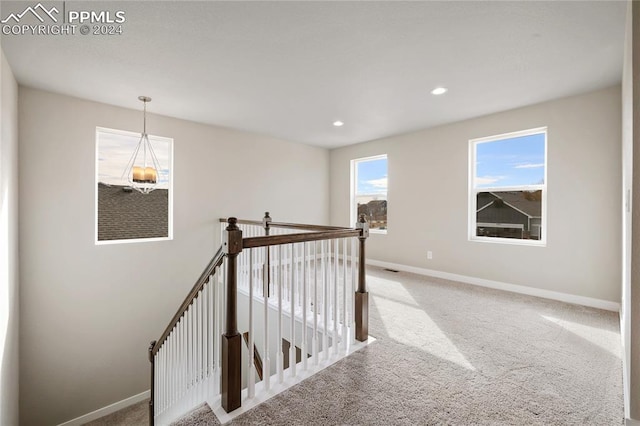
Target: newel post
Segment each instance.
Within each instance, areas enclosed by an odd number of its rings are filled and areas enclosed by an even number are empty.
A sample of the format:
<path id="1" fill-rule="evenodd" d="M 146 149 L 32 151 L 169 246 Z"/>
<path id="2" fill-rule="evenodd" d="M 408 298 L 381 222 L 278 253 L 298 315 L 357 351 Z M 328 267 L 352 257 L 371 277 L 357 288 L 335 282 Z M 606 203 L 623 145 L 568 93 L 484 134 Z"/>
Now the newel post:
<path id="1" fill-rule="evenodd" d="M 265 230 L 265 234 L 266 236 L 270 235 L 270 225 L 272 221 L 272 219 L 269 212 L 265 212 L 265 215 L 262 221 L 263 222 L 263 226 Z"/>
<path id="2" fill-rule="evenodd" d="M 265 246 L 265 256 L 266 262 L 263 266 L 263 276 L 267 278 L 264 283 L 264 286 L 266 289 L 267 296 L 270 296 L 271 281 L 270 278 L 270 250 L 269 246 Z M 265 236 L 270 236 L 270 226 L 272 219 L 269 214 L 269 212 L 265 212 L 265 215 L 263 219 L 263 225 L 265 232 Z"/>
<path id="3" fill-rule="evenodd" d="M 361 230 L 359 238 L 358 285 L 355 295 L 355 313 L 356 331 L 355 335 L 357 340 L 363 342 L 368 339 L 368 293 L 366 289 L 366 272 L 365 267 L 366 263 L 365 256 L 365 242 L 369 235 L 369 225 L 366 220 L 363 214 L 359 216 L 356 228 Z"/>
<path id="4" fill-rule="evenodd" d="M 226 317 L 225 332 L 222 337 L 221 404 L 226 413 L 241 407 L 241 394 L 242 386 L 241 365 L 242 361 L 241 352 L 242 339 L 237 328 L 237 256 L 242 250 L 242 231 L 237 227 L 237 218 L 231 217 L 228 221 L 223 243 L 223 249 L 227 257 L 226 310 Z"/>
<path id="5" fill-rule="evenodd" d="M 149 425 L 154 426 L 154 407 L 155 385 L 155 378 L 154 371 L 155 359 L 154 355 L 153 350 L 156 344 L 156 340 L 150 342 L 150 345 L 148 351 L 149 360 L 151 364 L 150 373 L 151 371 L 150 378 L 150 390 L 149 413 Z"/>

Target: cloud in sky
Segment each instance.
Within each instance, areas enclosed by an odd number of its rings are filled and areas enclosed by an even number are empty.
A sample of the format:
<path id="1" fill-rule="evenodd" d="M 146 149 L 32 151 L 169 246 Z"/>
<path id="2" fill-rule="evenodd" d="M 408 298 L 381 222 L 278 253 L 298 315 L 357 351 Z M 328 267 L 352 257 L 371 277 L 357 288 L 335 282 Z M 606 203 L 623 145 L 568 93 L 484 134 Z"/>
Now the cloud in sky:
<path id="1" fill-rule="evenodd" d="M 388 178 L 386 175 L 383 177 L 374 179 L 362 180 L 358 186 L 358 195 L 378 195 L 387 193 L 388 182 Z"/>
<path id="2" fill-rule="evenodd" d="M 388 186 L 388 177 L 386 176 L 384 177 L 379 179 L 375 179 L 366 181 L 366 184 L 370 185 L 375 188 L 382 189 L 386 190 Z"/>
<path id="3" fill-rule="evenodd" d="M 487 185 L 495 183 L 505 178 L 502 176 L 484 176 L 482 177 L 476 177 L 476 184 L 479 185 Z"/>
<path id="4" fill-rule="evenodd" d="M 539 168 L 540 168 L 544 167 L 544 163 L 528 163 L 526 164 L 520 164 L 515 166 L 514 168 L 519 169 Z"/>

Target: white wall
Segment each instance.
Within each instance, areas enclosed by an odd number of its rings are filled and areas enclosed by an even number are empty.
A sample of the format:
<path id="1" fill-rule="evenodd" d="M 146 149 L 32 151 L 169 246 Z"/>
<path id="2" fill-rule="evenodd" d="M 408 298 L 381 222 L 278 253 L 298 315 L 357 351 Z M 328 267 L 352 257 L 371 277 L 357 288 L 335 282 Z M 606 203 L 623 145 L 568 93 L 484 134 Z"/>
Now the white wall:
<path id="1" fill-rule="evenodd" d="M 147 349 L 150 340 L 157 339 L 220 243 L 218 217 L 234 216 L 259 219 L 267 209 L 275 220 L 326 224 L 328 220 L 329 153 L 325 150 L 286 142 L 267 137 L 152 115 L 148 117 L 148 129 L 151 134 L 174 138 L 174 241 L 94 246 L 94 151 L 96 126 L 140 132 L 142 123 L 142 113 L 22 87 L 20 91 L 20 153 L 21 345 L 20 396 L 21 423 L 25 425 L 57 424 L 149 389 Z"/>
<path id="2" fill-rule="evenodd" d="M 367 243 L 368 258 L 417 267 L 616 302 L 620 301 L 621 220 L 619 207 L 621 203 L 620 175 L 621 165 L 621 111 L 620 86 L 607 89 L 403 135 L 365 143 L 331 151 L 331 217 L 333 225 L 349 225 L 350 159 L 388 153 L 388 235 L 372 234 Z M 546 248 L 468 241 L 468 139 L 539 127 L 548 126 L 548 242 Z M 426 260 L 427 249 L 433 251 L 433 260 Z"/>
<path id="3" fill-rule="evenodd" d="M 625 374 L 628 380 L 625 384 L 628 390 L 629 405 L 625 413 L 629 418 L 640 420 L 640 326 L 640 259 L 640 196 L 637 195 L 640 184 L 640 57 L 637 53 L 640 45 L 640 5 L 634 1 L 628 10 L 631 14 L 628 21 L 629 29 L 626 50 L 624 92 L 625 97 L 623 126 L 625 130 L 624 148 L 625 178 L 631 173 L 632 182 L 624 182 L 634 189 L 635 193 L 631 201 L 631 220 L 625 237 L 631 238 L 628 267 L 623 272 L 628 280 L 625 284 L 625 296 L 624 305 L 628 307 L 623 323 L 629 322 L 624 334 L 625 354 L 627 363 Z M 629 249 L 628 244 L 625 248 Z"/>
<path id="4" fill-rule="evenodd" d="M 630 342 L 631 319 L 630 321 L 631 301 L 630 293 L 631 287 L 631 255 L 632 237 L 631 202 L 633 171 L 633 105 L 632 30 L 632 2 L 629 0 L 627 13 L 622 84 L 622 195 L 622 274 L 621 330 L 624 360 L 623 364 L 624 368 L 625 406 L 625 417 L 629 418 L 630 414 L 629 385 Z"/>
<path id="5" fill-rule="evenodd" d="M 18 243 L 18 86 L 3 52 L 0 59 L 0 180 L 0 424 L 8 426 L 18 425 L 19 420 L 18 399 L 19 375 L 19 342 L 18 338 L 19 322 Z"/>

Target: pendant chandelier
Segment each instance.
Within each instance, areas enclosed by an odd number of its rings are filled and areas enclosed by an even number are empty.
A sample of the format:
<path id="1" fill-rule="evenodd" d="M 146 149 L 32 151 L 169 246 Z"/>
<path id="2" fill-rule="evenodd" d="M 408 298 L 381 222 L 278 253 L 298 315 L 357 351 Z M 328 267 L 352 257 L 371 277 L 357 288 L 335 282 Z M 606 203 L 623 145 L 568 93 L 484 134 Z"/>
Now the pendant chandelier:
<path id="1" fill-rule="evenodd" d="M 138 99 L 144 103 L 143 128 L 140 139 L 123 173 L 123 178 L 126 176 L 129 185 L 134 189 L 143 194 L 147 194 L 156 189 L 158 182 L 158 172 L 160 169 L 160 165 L 149 139 L 146 130 L 146 104 L 151 101 L 151 98 L 146 96 L 139 96 Z"/>

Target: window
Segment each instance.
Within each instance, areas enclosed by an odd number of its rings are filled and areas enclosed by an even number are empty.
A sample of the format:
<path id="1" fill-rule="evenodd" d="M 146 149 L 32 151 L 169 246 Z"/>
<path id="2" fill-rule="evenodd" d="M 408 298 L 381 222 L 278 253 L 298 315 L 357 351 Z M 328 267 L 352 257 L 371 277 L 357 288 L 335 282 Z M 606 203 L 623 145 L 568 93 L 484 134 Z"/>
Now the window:
<path id="1" fill-rule="evenodd" d="M 140 139 L 141 134 L 103 128 L 96 128 L 96 244 L 105 244 L 119 242 L 133 242 L 172 239 L 172 161 L 173 139 L 154 136 L 148 136 L 160 166 L 157 172 L 157 188 L 146 195 L 132 189 L 124 172 Z"/>
<path id="2" fill-rule="evenodd" d="M 355 224 L 359 215 L 364 214 L 370 225 L 370 230 L 386 233 L 387 227 L 387 184 L 388 180 L 387 169 L 387 155 L 377 156 L 351 160 L 352 187 L 351 206 L 351 223 Z"/>
<path id="3" fill-rule="evenodd" d="M 547 132 L 545 127 L 484 138 L 470 140 L 470 189 L 469 236 L 470 240 L 514 242 L 536 245 L 546 245 L 546 146 Z"/>

